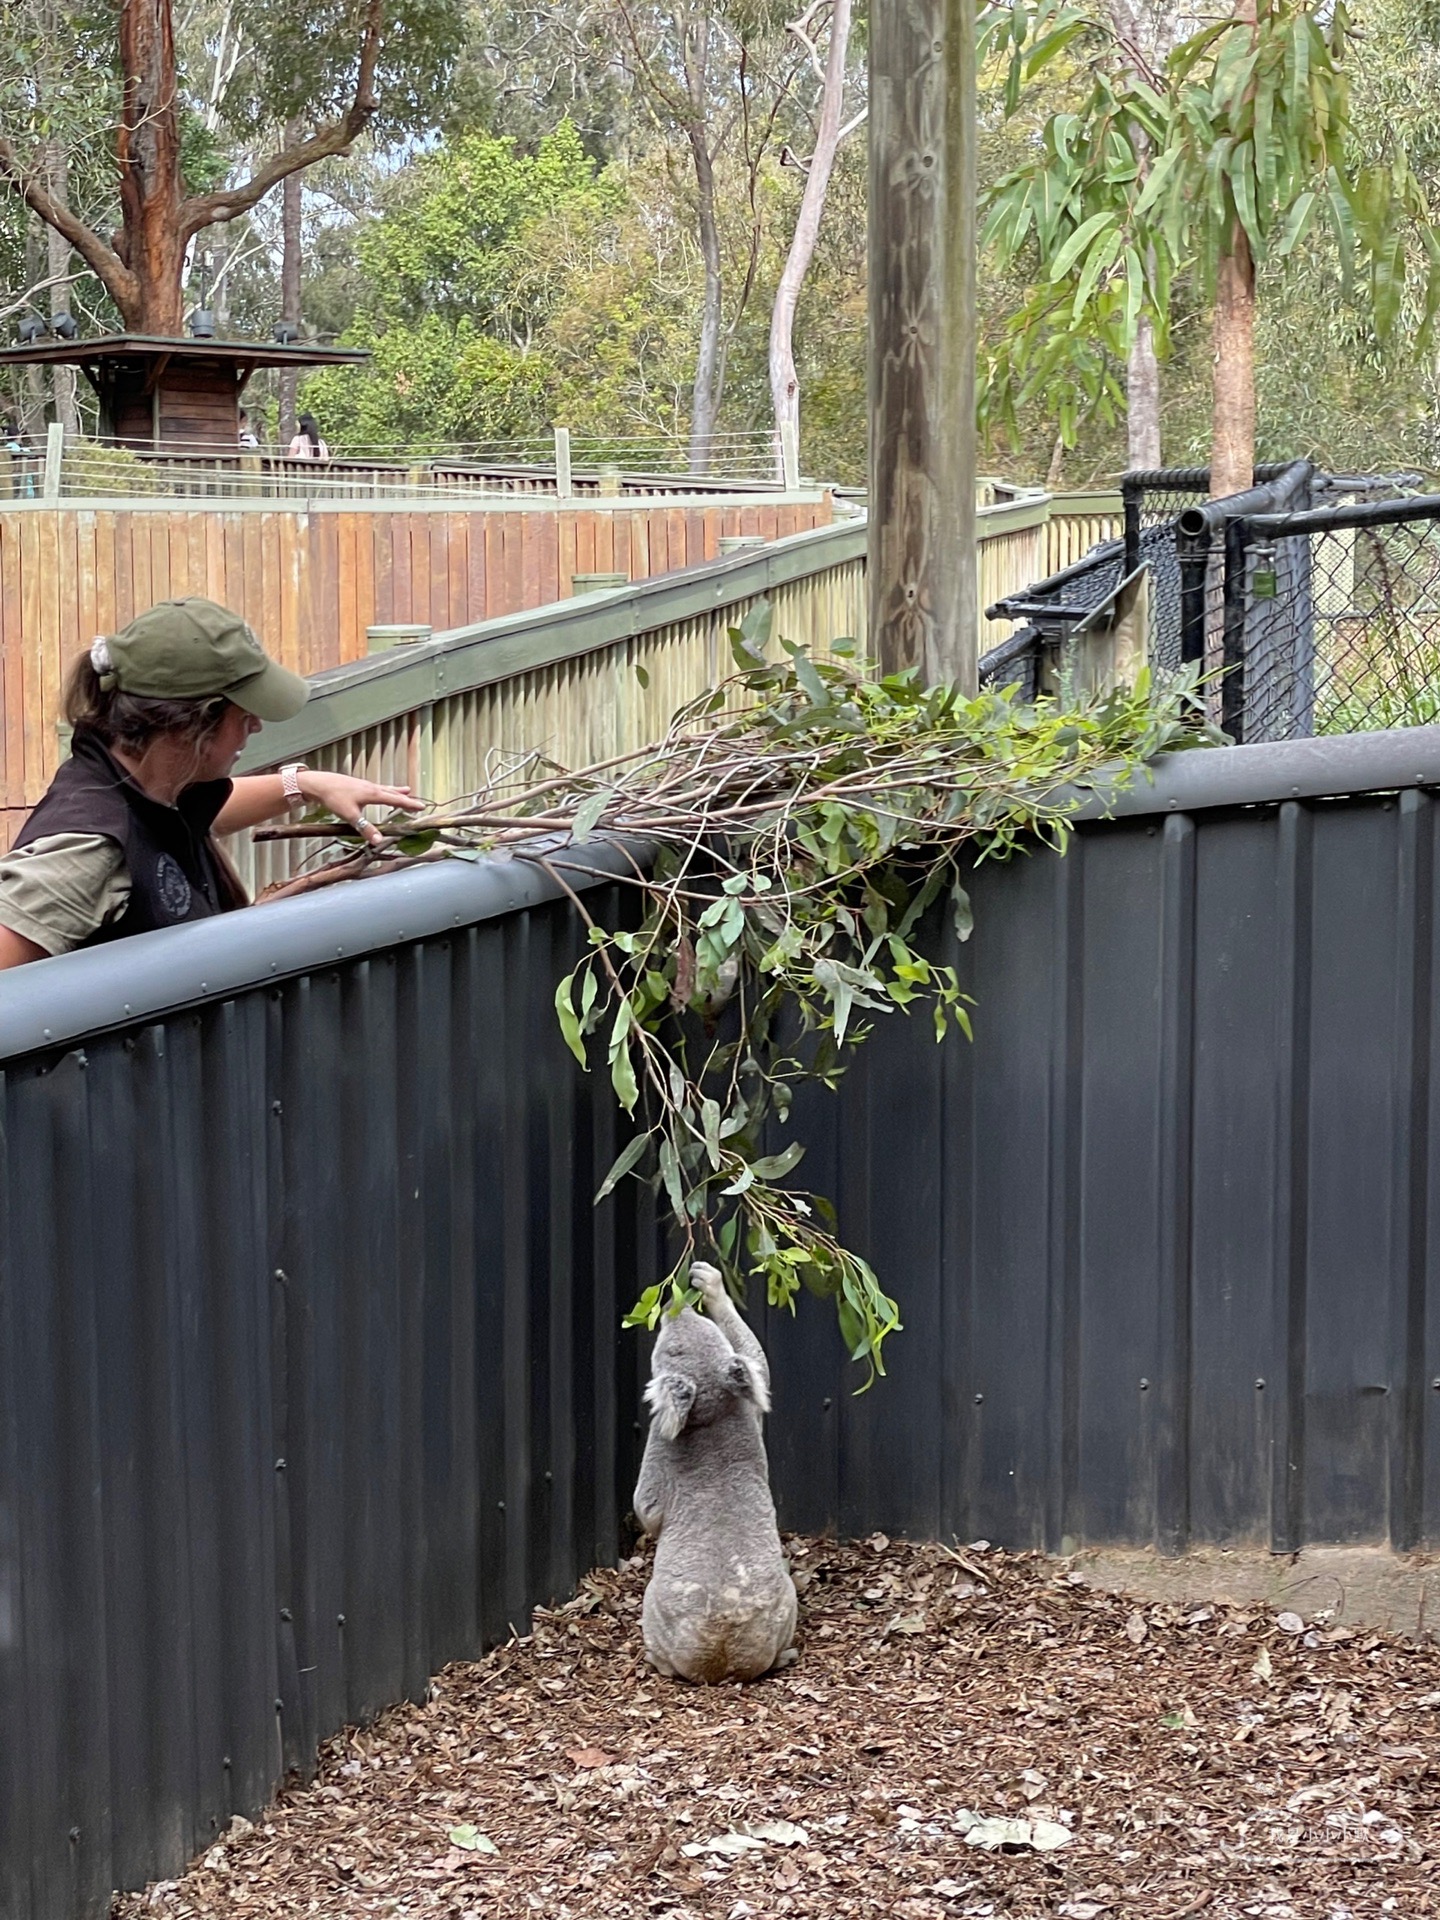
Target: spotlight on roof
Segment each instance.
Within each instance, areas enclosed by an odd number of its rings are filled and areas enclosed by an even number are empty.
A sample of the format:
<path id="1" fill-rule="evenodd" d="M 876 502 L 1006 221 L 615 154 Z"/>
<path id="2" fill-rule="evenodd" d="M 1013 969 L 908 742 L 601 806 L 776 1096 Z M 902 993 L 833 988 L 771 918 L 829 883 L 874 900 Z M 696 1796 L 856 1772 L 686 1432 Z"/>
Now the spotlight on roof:
<path id="1" fill-rule="evenodd" d="M 279 344 L 287 346 L 296 343 L 300 337 L 299 328 L 295 323 L 287 320 L 283 320 L 275 324 L 272 330 L 272 337 Z"/>
<path id="2" fill-rule="evenodd" d="M 52 317 L 51 329 L 56 336 L 67 341 L 75 339 L 78 334 L 78 326 L 73 316 L 68 312 L 59 312 Z"/>
<path id="3" fill-rule="evenodd" d="M 192 337 L 199 339 L 212 339 L 215 335 L 215 321 L 213 312 L 207 308 L 197 307 L 191 312 L 189 325 Z"/>
<path id="4" fill-rule="evenodd" d="M 46 321 L 38 314 L 26 314 L 20 319 L 17 329 L 17 335 L 21 345 L 30 345 L 44 337 L 49 330 Z"/>

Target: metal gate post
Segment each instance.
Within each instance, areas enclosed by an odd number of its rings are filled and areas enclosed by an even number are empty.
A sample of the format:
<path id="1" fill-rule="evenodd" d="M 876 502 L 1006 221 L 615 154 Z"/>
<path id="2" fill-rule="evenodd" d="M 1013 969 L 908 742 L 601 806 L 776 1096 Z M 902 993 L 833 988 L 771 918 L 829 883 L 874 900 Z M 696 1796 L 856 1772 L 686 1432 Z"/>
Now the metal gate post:
<path id="1" fill-rule="evenodd" d="M 1122 578 L 1128 578 L 1140 565 L 1141 505 L 1144 489 L 1137 475 L 1125 474 L 1121 480 L 1124 551 Z"/>
<path id="2" fill-rule="evenodd" d="M 1206 626 L 1206 589 L 1210 544 L 1210 529 L 1205 523 L 1194 529 L 1177 526 L 1175 538 L 1180 578 L 1180 653 L 1182 662 L 1203 663 L 1205 656 Z"/>
<path id="3" fill-rule="evenodd" d="M 1248 523 L 1242 516 L 1226 521 L 1225 528 L 1223 595 L 1223 676 L 1221 686 L 1221 725 L 1237 745 L 1244 743 L 1245 715 L 1245 646 L 1248 597 L 1247 564 L 1250 540 Z"/>

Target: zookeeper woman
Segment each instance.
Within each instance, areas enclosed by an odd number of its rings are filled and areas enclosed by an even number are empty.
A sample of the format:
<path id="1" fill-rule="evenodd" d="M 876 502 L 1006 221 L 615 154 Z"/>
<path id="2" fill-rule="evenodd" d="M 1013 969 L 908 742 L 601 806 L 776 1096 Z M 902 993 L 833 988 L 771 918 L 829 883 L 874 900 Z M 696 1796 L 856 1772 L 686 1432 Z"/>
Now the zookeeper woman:
<path id="1" fill-rule="evenodd" d="M 0 969 L 248 905 L 246 893 L 214 837 L 258 824 L 301 804 L 317 804 L 378 839 L 361 810 L 370 804 L 419 812 L 424 804 L 404 789 L 292 764 L 273 774 L 229 778 L 235 760 L 262 722 L 292 718 L 307 700 L 308 683 L 267 657 L 257 637 L 238 615 L 205 598 L 161 602 L 114 635 L 100 638 L 73 664 L 65 690 L 65 714 L 73 728 L 72 752 L 0 864 Z"/>

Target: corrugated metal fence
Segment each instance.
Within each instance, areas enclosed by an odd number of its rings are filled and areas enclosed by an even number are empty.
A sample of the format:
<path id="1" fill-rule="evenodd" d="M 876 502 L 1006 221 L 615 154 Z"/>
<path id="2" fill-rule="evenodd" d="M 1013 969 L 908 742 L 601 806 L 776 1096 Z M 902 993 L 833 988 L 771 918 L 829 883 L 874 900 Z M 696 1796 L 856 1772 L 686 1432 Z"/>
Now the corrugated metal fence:
<path id="1" fill-rule="evenodd" d="M 590 1206 L 617 1139 L 604 1081 L 581 1078 L 553 1031 L 552 984 L 578 946 L 574 919 L 527 867 L 429 867 L 21 970 L 0 989 L 0 1900 L 5 1920 L 91 1920 L 114 1886 L 173 1871 L 341 1723 L 419 1689 L 438 1662 L 478 1650 L 615 1548 L 634 1464 L 640 1343 L 617 1331 L 618 1311 L 656 1269 L 655 1228 L 635 1199 Z M 985 1536 L 1009 1545 L 1360 1541 L 1440 1546 L 1440 1173 L 1433 907 L 1440 731 L 1182 755 L 1057 858 L 1043 854 L 975 874 L 976 934 L 958 958 L 978 1003 L 976 1045 L 936 1048 L 923 1021 L 884 1021 L 842 1089 L 797 1118 L 810 1183 L 828 1191 L 904 1306 L 889 1379 L 862 1398 L 823 1310 L 767 1326 L 776 1384 L 771 1464 L 787 1524 Z"/>

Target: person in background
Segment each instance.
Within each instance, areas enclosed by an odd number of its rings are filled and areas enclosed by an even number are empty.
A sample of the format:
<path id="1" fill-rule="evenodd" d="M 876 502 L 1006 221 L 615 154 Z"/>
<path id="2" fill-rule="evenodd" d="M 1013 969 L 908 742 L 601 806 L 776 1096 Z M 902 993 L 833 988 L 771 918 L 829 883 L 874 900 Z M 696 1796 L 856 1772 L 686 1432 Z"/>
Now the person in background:
<path id="1" fill-rule="evenodd" d="M 299 416 L 297 431 L 288 446 L 287 457 L 314 460 L 329 460 L 330 454 L 328 446 L 321 436 L 315 417 L 307 412 Z"/>
<path id="2" fill-rule="evenodd" d="M 308 697 L 308 682 L 267 657 L 257 637 L 238 615 L 208 599 L 193 597 L 159 603 L 113 636 L 100 637 L 72 666 L 65 690 L 65 714 L 73 729 L 72 751 L 0 864 L 0 969 L 247 906 L 245 890 L 213 836 L 241 830 L 308 804 L 325 809 L 377 842 L 380 832 L 362 816 L 367 805 L 418 812 L 424 804 L 406 789 L 291 764 L 274 773 L 230 778 L 235 760 L 263 722 L 293 718 Z"/>
<path id="3" fill-rule="evenodd" d="M 251 450 L 258 449 L 260 443 L 250 416 L 246 409 L 240 408 L 238 418 L 238 444 L 242 449 Z"/>
<path id="4" fill-rule="evenodd" d="M 14 498 L 34 498 L 36 493 L 36 483 L 32 450 L 18 426 L 13 414 L 6 413 L 0 423 L 5 451 L 10 458 L 10 493 Z"/>

